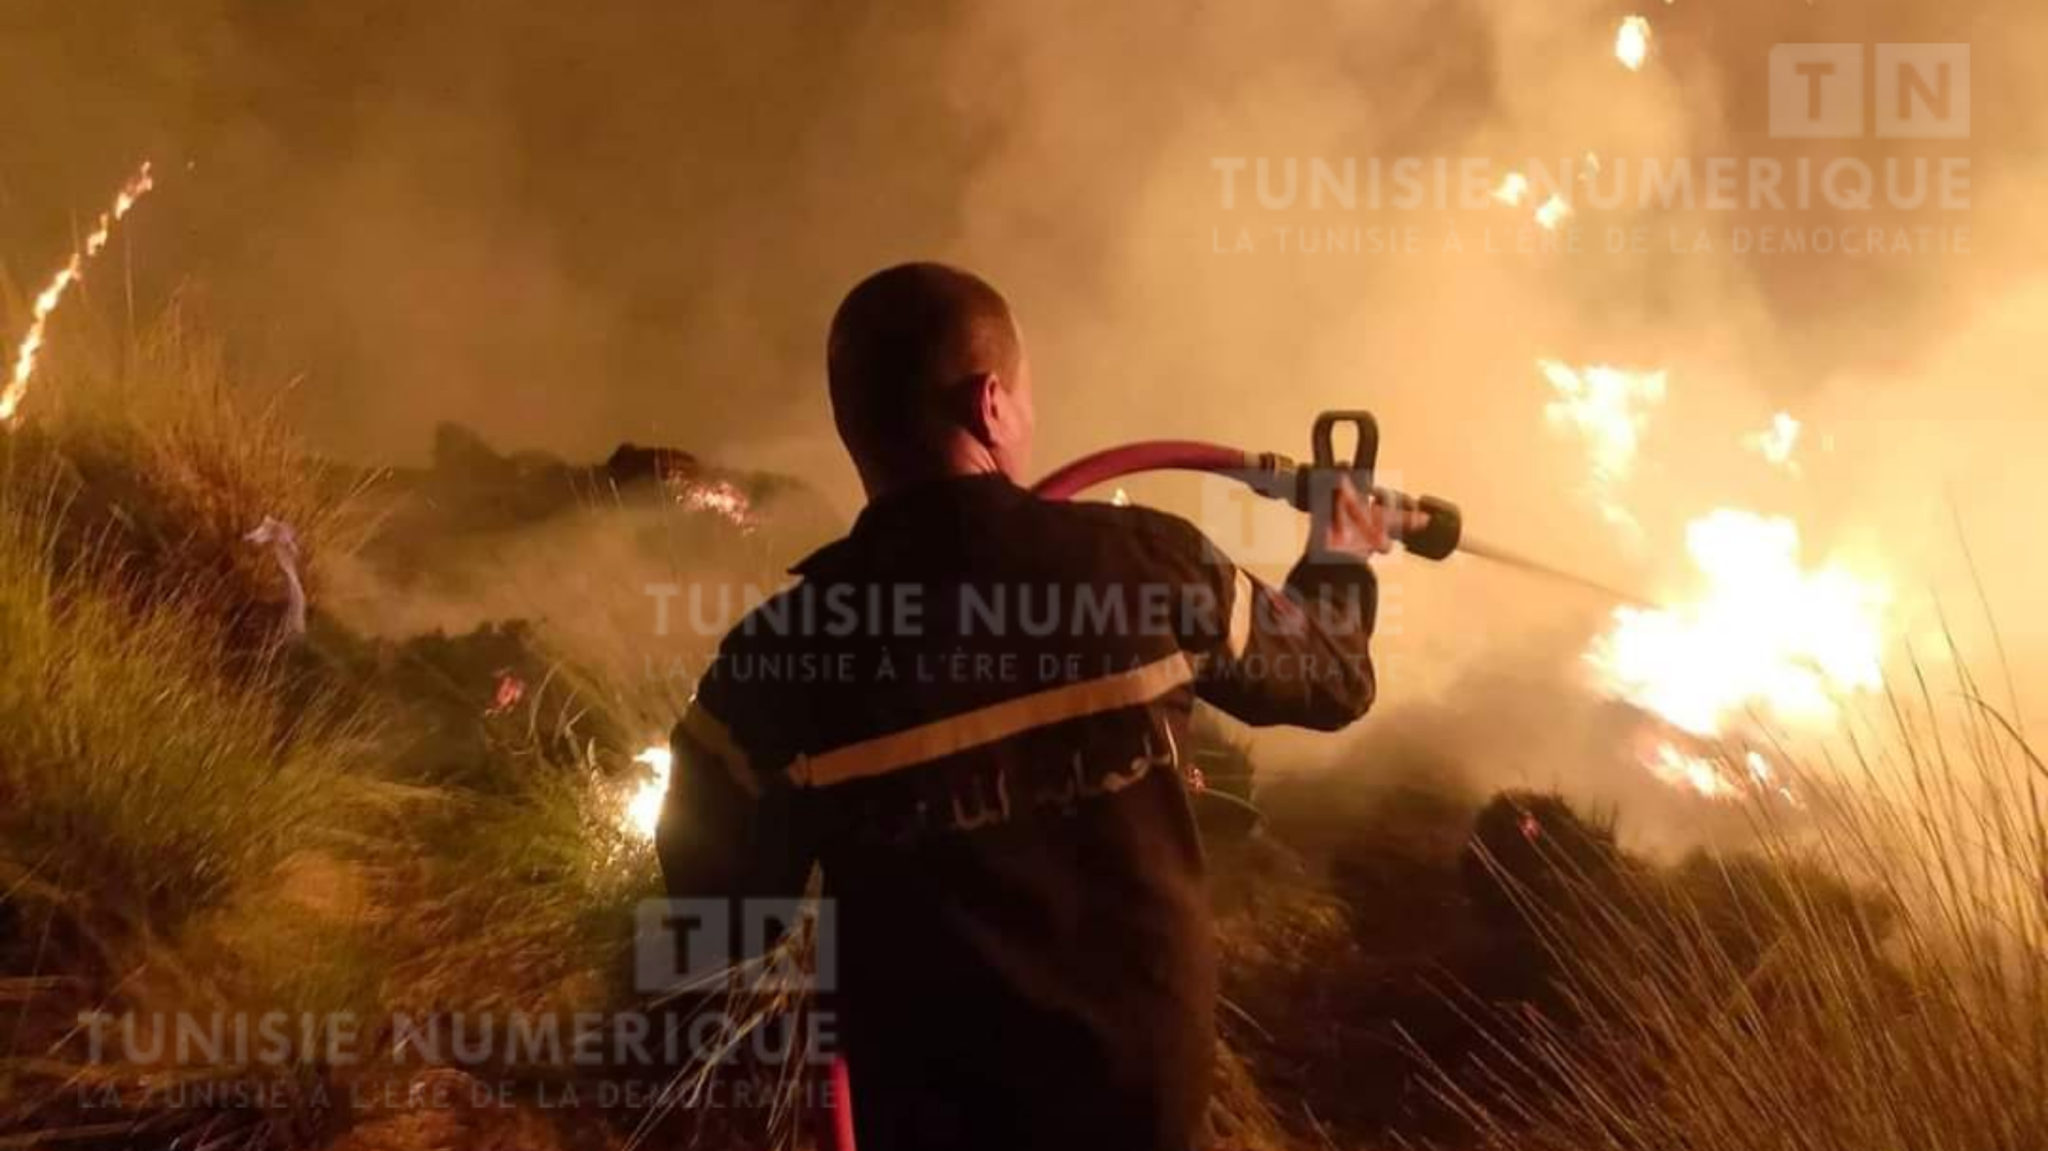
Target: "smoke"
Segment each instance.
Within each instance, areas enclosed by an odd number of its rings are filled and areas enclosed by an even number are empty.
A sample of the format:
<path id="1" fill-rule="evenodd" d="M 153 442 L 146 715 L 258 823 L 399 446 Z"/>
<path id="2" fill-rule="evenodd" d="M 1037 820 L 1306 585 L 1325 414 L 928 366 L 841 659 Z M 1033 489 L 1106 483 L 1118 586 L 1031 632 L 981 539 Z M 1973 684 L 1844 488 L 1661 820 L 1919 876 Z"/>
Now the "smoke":
<path id="1" fill-rule="evenodd" d="M 1655 595 L 1680 586 L 1683 522 L 1724 503 L 1798 515 L 1814 560 L 1837 550 L 1882 557 L 1924 651 L 1938 600 L 1961 620 L 1982 580 L 2014 660 L 2048 672 L 2048 617 L 2024 598 L 2044 547 L 2028 526 L 2048 397 L 2033 341 L 2048 303 L 2042 216 L 2048 15 L 2028 0 L 1789 5 L 1770 0 L 1653 4 L 1650 61 L 1632 73 L 1611 57 L 1625 5 L 1507 0 L 1105 5 L 1077 0 L 828 5 L 752 0 L 561 7 L 497 0 L 329 5 L 167 0 L 142 18 L 122 4 L 39 0 L 11 5 L 0 45 L 0 91 L 15 123 L 0 143 L 0 240 L 25 276 L 63 248 L 71 205 L 91 202 L 144 150 L 168 173 L 152 224 L 127 241 L 144 281 L 196 276 L 239 346 L 269 370 L 308 375 L 293 395 L 309 432 L 336 454 L 393 463 L 424 453 L 433 423 L 460 420 L 495 442 L 594 458 L 620 440 L 670 443 L 739 464 L 797 472 L 849 511 L 859 496 L 832 440 L 821 384 L 820 332 L 840 293 L 868 270 L 906 257 L 942 257 L 977 267 L 1012 294 L 1030 338 L 1040 388 L 1041 464 L 1131 437 L 1204 437 L 1299 453 L 1317 410 L 1369 407 L 1385 427 L 1384 463 L 1406 485 L 1455 497 L 1487 539 Z M 1967 207 L 1902 206 L 1598 205 L 1598 184 L 1565 183 L 1578 249 L 1553 251 L 1525 208 L 1314 202 L 1315 165 L 1422 159 L 1556 167 L 1591 154 L 1607 178 L 1643 161 L 1968 162 Z M 1514 693 L 1473 679 L 1568 685 L 1606 605 L 1480 567 L 1395 563 L 1386 582 L 1399 610 L 1382 654 L 1391 721 L 1450 705 L 1481 723 Z M 1961 140 L 1775 138 L 1770 131 L 1773 45 L 1969 43 L 1972 132 Z M 1539 357 L 1668 369 L 1672 398 L 1653 413 L 1637 473 L 1622 493 L 1644 530 L 1618 533 L 1587 497 L 1583 447 L 1545 429 Z M 1862 233 L 1928 229 L 1932 250 L 1860 255 L 1741 251 L 1738 232 Z M 1808 425 L 1799 479 L 1769 468 L 1740 445 L 1784 409 Z M 1197 513 L 1186 483 L 1145 483 L 1139 497 Z M 1957 629 L 1972 659 L 1991 652 L 1982 623 Z"/>

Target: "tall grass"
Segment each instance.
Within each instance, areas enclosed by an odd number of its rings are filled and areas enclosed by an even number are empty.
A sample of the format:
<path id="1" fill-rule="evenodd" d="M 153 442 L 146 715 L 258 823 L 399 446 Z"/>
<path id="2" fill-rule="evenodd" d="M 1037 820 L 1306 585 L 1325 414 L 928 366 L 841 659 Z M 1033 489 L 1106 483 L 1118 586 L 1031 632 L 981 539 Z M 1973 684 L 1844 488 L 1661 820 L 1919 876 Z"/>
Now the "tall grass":
<path id="1" fill-rule="evenodd" d="M 1791 781 L 1804 810 L 1756 800 L 1757 849 L 1739 858 L 1695 857 L 1676 877 L 1622 876 L 1618 882 L 1575 881 L 1564 896 L 1524 902 L 1555 961 L 1567 1008 L 1553 1016 L 1493 1026 L 1499 1042 L 1476 1076 L 1442 1075 L 1436 1089 L 1468 1118 L 1485 1146 L 1580 1151 L 1734 1151 L 1738 1149 L 1989 1151 L 2040 1147 L 2048 1128 L 2048 843 L 2043 824 L 2043 765 L 2014 724 L 1987 704 L 1964 672 L 1952 692 L 1940 693 L 1919 677 L 1912 695 L 1890 696 L 1880 718 L 1845 732 L 1845 750 L 1813 761 Z"/>
<path id="2" fill-rule="evenodd" d="M 118 407 L 89 427 L 75 414 L 57 428 L 31 427 L 0 443 L 0 1005 L 0 1127 L 82 1138 L 108 1125 L 136 1136 L 215 1128 L 220 1117 L 154 1102 L 167 1081 L 234 1074 L 237 1067 L 127 1066 L 119 1055 L 91 1058 L 79 1035 L 83 1011 L 205 1017 L 238 1011 L 325 1014 L 361 1010 L 375 992 L 376 931 L 366 928 L 369 896 L 360 867 L 418 795 L 377 772 L 369 725 L 344 695 L 309 683 L 291 659 L 262 567 L 235 529 L 260 501 L 306 495 L 306 474 L 265 473 L 233 448 L 224 428 L 212 439 L 135 422 Z M 117 1085 L 122 1104 L 82 1115 L 83 1093 L 96 1085 Z M 257 1143 L 298 1127 L 290 1113 L 256 1121 Z"/>
<path id="3" fill-rule="evenodd" d="M 289 527 L 297 548 L 297 573 L 310 597 L 320 598 L 326 555 L 351 550 L 370 527 L 354 497 L 360 485 L 309 457 L 275 405 L 287 394 L 276 390 L 268 403 L 252 407 L 245 389 L 238 392 L 225 351 L 175 305 L 108 352 L 47 365 L 28 420 L 6 447 L 10 458 L 39 460 L 68 506 L 54 524 L 63 559 L 119 565 L 123 587 L 142 603 L 172 602 L 222 623 L 240 648 L 256 647 L 273 638 L 291 593 L 275 552 L 246 538 L 268 519 Z"/>
<path id="4" fill-rule="evenodd" d="M 354 765 L 355 739 L 347 717 L 316 706 L 287 710 L 266 682 L 234 682 L 224 675 L 225 640 L 175 609 L 133 610 L 110 594 L 64 578 L 47 540 L 0 495 L 0 730 L 7 734 L 1 758 L 0 869 L 28 887 L 88 885 L 102 908 L 130 908 L 158 930 L 175 928 L 188 913 L 220 903 L 237 877 L 271 870 L 293 852 L 322 840 L 313 829 L 340 825 L 335 816 L 367 798 L 373 790 Z"/>
<path id="5" fill-rule="evenodd" d="M 619 1011 L 633 1006 L 630 970 L 635 902 L 660 892 L 651 846 L 620 823 L 625 794 L 620 777 L 592 759 L 569 769 L 527 749 L 500 753 L 496 785 L 488 792 L 454 794 L 415 831 L 429 850 L 418 860 L 419 873 L 408 885 L 414 944 L 392 967 L 388 984 L 389 1006 L 402 1011 Z"/>

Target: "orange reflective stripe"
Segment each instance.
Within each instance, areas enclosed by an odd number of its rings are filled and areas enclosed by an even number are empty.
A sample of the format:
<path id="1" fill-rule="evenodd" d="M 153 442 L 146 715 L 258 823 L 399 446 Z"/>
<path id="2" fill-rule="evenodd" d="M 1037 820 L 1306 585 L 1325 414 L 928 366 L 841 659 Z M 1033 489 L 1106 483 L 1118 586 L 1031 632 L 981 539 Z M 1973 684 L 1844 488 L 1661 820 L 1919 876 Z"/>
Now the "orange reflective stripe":
<path id="1" fill-rule="evenodd" d="M 994 743 L 1040 727 L 1151 702 L 1194 680 L 1193 668 L 1184 654 L 1177 653 L 1140 667 L 1091 680 L 1049 689 L 812 756 L 798 758 L 786 771 L 799 786 L 821 787 L 881 775 Z"/>

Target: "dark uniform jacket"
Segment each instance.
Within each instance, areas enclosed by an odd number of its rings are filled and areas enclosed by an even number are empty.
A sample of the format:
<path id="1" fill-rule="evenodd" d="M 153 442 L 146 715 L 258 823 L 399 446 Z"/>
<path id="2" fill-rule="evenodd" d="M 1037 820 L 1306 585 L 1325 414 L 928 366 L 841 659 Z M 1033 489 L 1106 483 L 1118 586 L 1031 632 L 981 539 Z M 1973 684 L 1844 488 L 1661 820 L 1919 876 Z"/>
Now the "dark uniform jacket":
<path id="1" fill-rule="evenodd" d="M 800 564 L 801 582 L 758 608 L 723 643 L 674 739 L 677 758 L 659 840 L 662 868 L 676 898 L 791 896 L 817 864 L 832 908 L 826 957 L 862 1151 L 935 1148 L 1178 1151 L 1200 1146 L 1214 1040 L 1215 965 L 1200 846 L 1189 803 L 1188 722 L 1198 697 L 1249 723 L 1338 729 L 1366 712 L 1375 690 L 1367 649 L 1378 598 L 1372 569 L 1350 557 L 1302 562 L 1277 594 L 1232 565 L 1189 522 L 1145 508 L 1043 501 L 997 476 L 942 480 L 893 494 L 867 507 L 850 534 Z"/>

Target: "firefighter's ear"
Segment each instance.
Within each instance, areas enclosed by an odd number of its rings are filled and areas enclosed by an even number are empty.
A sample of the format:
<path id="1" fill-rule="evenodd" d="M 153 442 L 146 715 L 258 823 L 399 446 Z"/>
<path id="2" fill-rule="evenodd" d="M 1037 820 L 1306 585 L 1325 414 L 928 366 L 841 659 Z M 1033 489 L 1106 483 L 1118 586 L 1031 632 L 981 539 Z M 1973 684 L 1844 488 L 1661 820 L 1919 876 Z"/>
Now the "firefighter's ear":
<path id="1" fill-rule="evenodd" d="M 970 377 L 962 389 L 967 429 L 983 446 L 991 448 L 998 446 L 1006 420 L 1004 385 L 996 374 L 983 372 Z"/>

